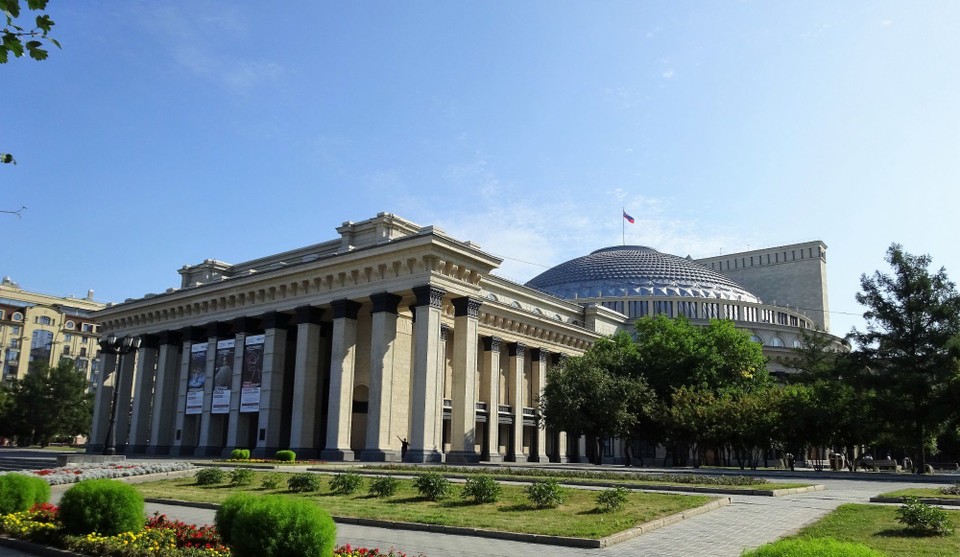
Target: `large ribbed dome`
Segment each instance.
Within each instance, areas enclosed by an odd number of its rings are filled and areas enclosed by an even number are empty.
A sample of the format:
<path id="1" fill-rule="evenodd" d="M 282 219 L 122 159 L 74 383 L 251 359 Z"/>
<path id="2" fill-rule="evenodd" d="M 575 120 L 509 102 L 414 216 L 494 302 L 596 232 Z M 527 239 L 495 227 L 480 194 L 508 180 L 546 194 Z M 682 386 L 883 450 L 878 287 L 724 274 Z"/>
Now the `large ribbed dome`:
<path id="1" fill-rule="evenodd" d="M 610 297 L 665 296 L 695 297 L 734 300 L 760 303 L 759 298 L 725 276 L 691 260 L 660 252 L 645 246 L 615 246 L 597 250 L 588 255 L 577 258 L 558 265 L 533 278 L 526 285 L 559 297 L 569 299 Z"/>

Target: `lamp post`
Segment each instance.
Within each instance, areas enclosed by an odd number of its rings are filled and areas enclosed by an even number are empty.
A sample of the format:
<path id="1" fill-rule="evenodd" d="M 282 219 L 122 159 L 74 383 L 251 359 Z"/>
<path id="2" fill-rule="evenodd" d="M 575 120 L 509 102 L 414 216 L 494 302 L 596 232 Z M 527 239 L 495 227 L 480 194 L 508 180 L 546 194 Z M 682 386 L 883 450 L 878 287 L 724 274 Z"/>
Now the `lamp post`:
<path id="1" fill-rule="evenodd" d="M 110 419 L 103 451 L 103 455 L 116 455 L 116 439 L 115 424 L 117 417 L 117 407 L 122 375 L 123 356 L 139 348 L 141 344 L 141 338 L 137 336 L 126 336 L 119 338 L 112 333 L 98 342 L 103 351 L 111 352 L 117 356 Z"/>

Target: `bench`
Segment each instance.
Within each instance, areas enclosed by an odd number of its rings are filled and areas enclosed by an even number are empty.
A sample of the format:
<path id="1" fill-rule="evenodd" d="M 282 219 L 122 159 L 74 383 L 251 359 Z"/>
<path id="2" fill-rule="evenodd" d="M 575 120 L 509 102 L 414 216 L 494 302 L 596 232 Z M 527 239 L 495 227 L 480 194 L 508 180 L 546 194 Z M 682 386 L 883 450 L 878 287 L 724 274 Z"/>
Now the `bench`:
<path id="1" fill-rule="evenodd" d="M 897 463 L 896 459 L 861 459 L 857 461 L 856 467 L 878 471 L 885 469 L 896 471 L 900 471 L 901 467 Z"/>

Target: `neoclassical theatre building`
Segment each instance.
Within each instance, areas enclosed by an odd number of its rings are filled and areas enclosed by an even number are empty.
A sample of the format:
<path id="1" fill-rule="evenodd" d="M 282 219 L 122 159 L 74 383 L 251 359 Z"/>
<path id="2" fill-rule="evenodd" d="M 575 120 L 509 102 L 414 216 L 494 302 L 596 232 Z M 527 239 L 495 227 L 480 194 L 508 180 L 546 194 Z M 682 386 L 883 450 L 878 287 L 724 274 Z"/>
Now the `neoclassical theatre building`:
<path id="1" fill-rule="evenodd" d="M 562 264 L 521 285 L 492 274 L 502 260 L 430 226 L 420 226 L 390 213 L 337 227 L 340 238 L 235 265 L 211 259 L 180 269 L 181 287 L 108 306 L 97 314 L 102 335 L 138 335 L 143 342 L 137 351 L 122 358 L 103 352 L 101 366 L 107 379 L 98 384 L 89 452 L 103 450 L 118 376 L 116 436 L 127 454 L 221 456 L 236 448 L 250 448 L 261 457 L 287 447 L 306 459 L 430 462 L 569 461 L 585 456 L 584 441 L 539 426 L 538 398 L 549 368 L 566 356 L 581 354 L 595 342 L 645 315 L 689 316 L 693 321 L 727 317 L 749 331 L 771 357 L 771 371 L 783 372 L 776 360 L 800 340 L 800 329 L 828 329 L 824 244 L 813 242 L 695 261 L 636 246 L 611 247 Z M 760 295 L 781 301 L 766 304 Z"/>

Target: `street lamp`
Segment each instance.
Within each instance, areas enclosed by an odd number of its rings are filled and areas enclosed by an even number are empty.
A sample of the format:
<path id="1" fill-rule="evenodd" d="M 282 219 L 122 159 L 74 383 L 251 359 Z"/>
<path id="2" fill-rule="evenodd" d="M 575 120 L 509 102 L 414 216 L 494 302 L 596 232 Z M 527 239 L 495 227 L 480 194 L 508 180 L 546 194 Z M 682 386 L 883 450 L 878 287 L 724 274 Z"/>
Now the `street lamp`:
<path id="1" fill-rule="evenodd" d="M 103 455 L 116 455 L 116 439 L 115 424 L 117 417 L 117 406 L 122 376 L 123 356 L 139 348 L 141 344 L 141 338 L 137 336 L 125 336 L 119 339 L 114 333 L 110 333 L 106 338 L 99 341 L 100 349 L 117 355 L 110 419 L 103 451 Z"/>

